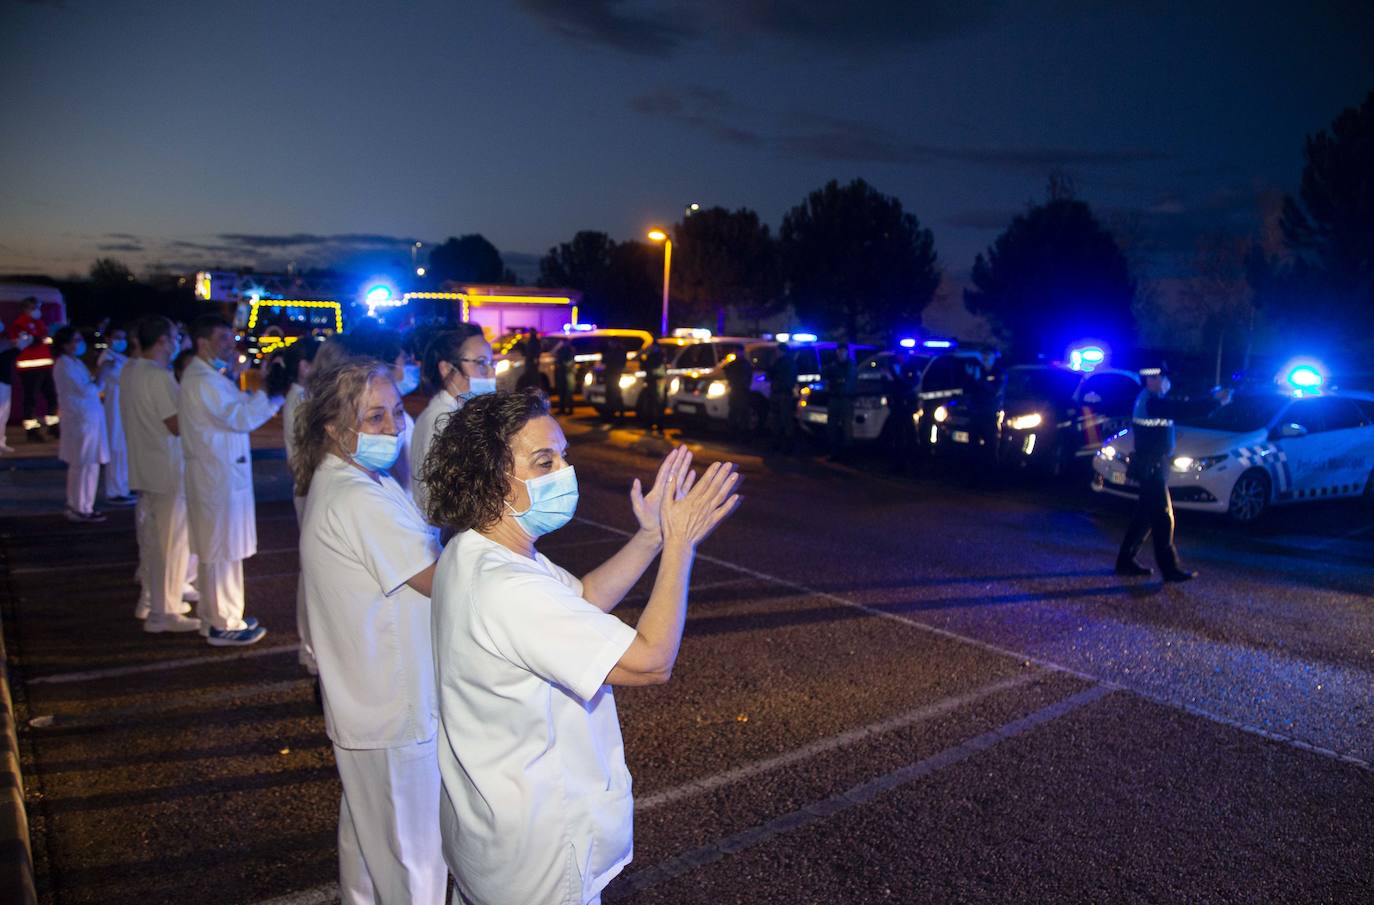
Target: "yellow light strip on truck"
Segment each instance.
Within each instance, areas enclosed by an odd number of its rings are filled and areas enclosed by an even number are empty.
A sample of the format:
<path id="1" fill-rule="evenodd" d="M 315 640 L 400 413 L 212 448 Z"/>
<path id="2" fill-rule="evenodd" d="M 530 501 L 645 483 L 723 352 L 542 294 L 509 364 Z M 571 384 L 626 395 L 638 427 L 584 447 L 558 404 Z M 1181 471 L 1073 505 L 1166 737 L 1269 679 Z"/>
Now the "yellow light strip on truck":
<path id="1" fill-rule="evenodd" d="M 251 303 L 250 315 L 247 326 L 251 331 L 256 325 L 260 307 L 278 308 L 295 307 L 312 308 L 332 308 L 334 312 L 336 325 L 336 332 L 342 333 L 343 329 L 341 305 L 337 301 L 319 300 L 259 300 Z"/>

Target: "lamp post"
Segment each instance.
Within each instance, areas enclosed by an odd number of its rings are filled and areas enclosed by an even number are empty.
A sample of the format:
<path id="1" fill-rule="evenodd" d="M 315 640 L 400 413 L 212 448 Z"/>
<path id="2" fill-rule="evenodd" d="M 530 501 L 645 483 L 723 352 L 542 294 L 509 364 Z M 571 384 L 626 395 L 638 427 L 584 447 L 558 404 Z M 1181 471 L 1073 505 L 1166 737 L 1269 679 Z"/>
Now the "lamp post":
<path id="1" fill-rule="evenodd" d="M 660 336 L 667 336 L 669 328 L 669 283 L 672 242 L 666 232 L 660 229 L 653 229 L 647 235 L 650 240 L 664 243 L 664 264 L 661 321 Z"/>

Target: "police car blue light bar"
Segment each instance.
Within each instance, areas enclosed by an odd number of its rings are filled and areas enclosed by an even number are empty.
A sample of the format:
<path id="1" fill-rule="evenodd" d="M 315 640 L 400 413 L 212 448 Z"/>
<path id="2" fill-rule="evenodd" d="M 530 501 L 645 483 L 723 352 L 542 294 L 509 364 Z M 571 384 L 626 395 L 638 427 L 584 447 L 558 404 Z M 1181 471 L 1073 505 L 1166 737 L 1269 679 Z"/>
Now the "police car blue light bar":
<path id="1" fill-rule="evenodd" d="M 1296 395 L 1313 394 L 1320 393 L 1326 381 L 1326 370 L 1320 362 L 1309 358 L 1300 358 L 1289 361 L 1280 371 L 1276 381 Z"/>
<path id="2" fill-rule="evenodd" d="M 952 348 L 954 344 L 952 340 L 936 339 L 929 339 L 922 342 L 923 347 L 930 349 L 947 349 Z"/>
<path id="3" fill-rule="evenodd" d="M 1322 375 L 1315 367 L 1308 365 L 1302 365 L 1292 369 L 1288 374 L 1287 382 L 1294 387 L 1306 390 L 1314 390 L 1320 388 L 1324 381 Z"/>
<path id="4" fill-rule="evenodd" d="M 366 298 L 366 303 L 370 306 L 374 307 L 384 305 L 391 300 L 392 294 L 390 288 L 384 285 L 377 285 L 372 287 L 367 291 Z"/>
<path id="5" fill-rule="evenodd" d="M 902 338 L 899 341 L 900 348 L 909 349 L 915 348 L 916 344 L 916 340 L 913 338 Z"/>
<path id="6" fill-rule="evenodd" d="M 790 334 L 790 341 L 802 343 L 813 343 L 817 341 L 817 334 L 802 332 L 800 333 L 794 333 Z"/>
<path id="7" fill-rule="evenodd" d="M 1069 352 L 1069 366 L 1071 370 L 1089 372 L 1104 364 L 1106 360 L 1106 353 L 1103 347 L 1095 345 L 1084 345 L 1072 347 Z"/>

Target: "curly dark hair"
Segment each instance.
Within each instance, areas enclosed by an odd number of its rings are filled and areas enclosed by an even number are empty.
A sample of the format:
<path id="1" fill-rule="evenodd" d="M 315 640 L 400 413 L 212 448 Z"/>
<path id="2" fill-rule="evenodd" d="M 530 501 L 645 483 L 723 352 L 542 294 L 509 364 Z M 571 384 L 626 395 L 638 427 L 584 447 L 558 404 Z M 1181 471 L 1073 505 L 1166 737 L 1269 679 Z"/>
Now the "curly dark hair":
<path id="1" fill-rule="evenodd" d="M 549 414 L 548 399 L 541 390 L 530 388 L 521 391 L 478 396 L 446 419 L 440 432 L 436 434 L 418 474 L 427 485 L 429 493 L 426 517 L 448 536 L 474 528 L 482 530 L 492 527 L 501 519 L 514 465 L 511 443 L 515 435 L 532 419 Z"/>

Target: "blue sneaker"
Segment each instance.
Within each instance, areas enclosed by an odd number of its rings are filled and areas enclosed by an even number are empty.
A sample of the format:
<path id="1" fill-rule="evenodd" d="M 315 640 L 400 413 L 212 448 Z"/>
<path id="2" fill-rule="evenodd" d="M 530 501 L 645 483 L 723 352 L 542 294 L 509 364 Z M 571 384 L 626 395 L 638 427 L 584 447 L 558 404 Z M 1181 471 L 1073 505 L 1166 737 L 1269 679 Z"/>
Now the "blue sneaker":
<path id="1" fill-rule="evenodd" d="M 259 625 L 258 620 L 254 617 L 244 617 L 245 629 L 249 630 L 256 629 Z M 201 636 L 208 638 L 211 624 L 208 620 L 202 620 L 200 631 Z M 186 610 L 189 614 L 190 609 Z"/>
<path id="2" fill-rule="evenodd" d="M 208 643 L 212 646 L 245 646 L 255 644 L 266 636 L 267 630 L 260 626 L 238 630 L 222 631 L 212 626 L 209 630 Z"/>

